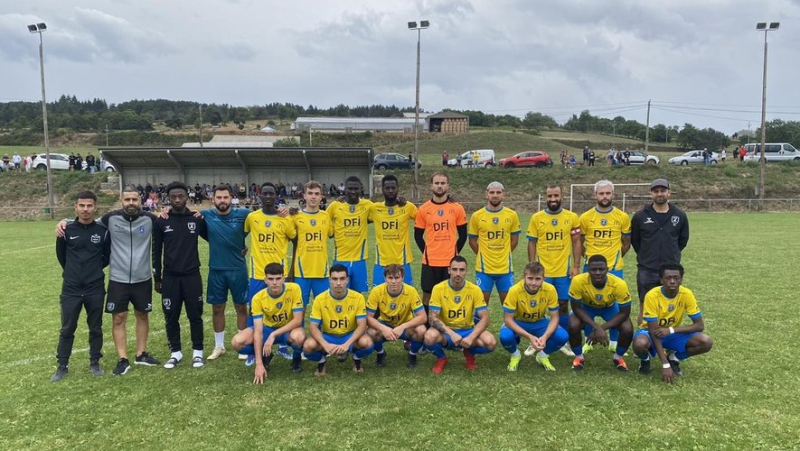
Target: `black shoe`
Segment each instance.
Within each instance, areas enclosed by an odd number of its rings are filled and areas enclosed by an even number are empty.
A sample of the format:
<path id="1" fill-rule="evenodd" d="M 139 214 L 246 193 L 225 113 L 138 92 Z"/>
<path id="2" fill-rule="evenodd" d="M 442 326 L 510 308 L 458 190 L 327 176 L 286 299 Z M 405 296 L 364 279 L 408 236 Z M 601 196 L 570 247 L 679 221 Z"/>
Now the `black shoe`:
<path id="1" fill-rule="evenodd" d="M 300 357 L 296 357 L 298 358 L 293 358 L 292 363 L 292 373 L 297 374 L 301 373 L 303 369 L 301 364 L 302 360 Z"/>
<path id="2" fill-rule="evenodd" d="M 348 356 L 348 354 L 346 353 L 342 354 L 337 356 L 338 363 L 339 361 L 341 363 L 346 361 Z"/>
<path id="3" fill-rule="evenodd" d="M 105 374 L 104 370 L 100 367 L 99 362 L 94 361 L 96 362 L 90 362 L 90 371 L 92 375 L 97 377 L 102 376 Z"/>
<path id="4" fill-rule="evenodd" d="M 156 366 L 160 364 L 159 360 L 155 358 L 145 351 L 140 355 L 136 356 L 134 363 L 138 365 L 152 366 Z"/>
<path id="5" fill-rule="evenodd" d="M 679 361 L 677 360 L 668 359 L 668 361 L 672 369 L 674 374 L 677 376 L 682 376 L 684 375 L 680 367 Z"/>
<path id="6" fill-rule="evenodd" d="M 60 365 L 51 377 L 50 381 L 53 382 L 57 382 L 61 380 L 67 375 L 68 371 L 68 366 L 64 366 Z"/>
<path id="7" fill-rule="evenodd" d="M 649 359 L 647 360 L 640 360 L 640 364 L 638 370 L 639 374 L 646 375 L 651 373 L 651 363 Z"/>
<path id="8" fill-rule="evenodd" d="M 386 366 L 386 359 L 387 355 L 385 351 L 381 353 L 378 353 L 377 356 L 376 367 L 382 368 Z"/>
<path id="9" fill-rule="evenodd" d="M 118 376 L 126 374 L 130 368 L 129 362 L 127 358 L 120 358 L 115 368 L 112 372 L 113 375 Z"/>
<path id="10" fill-rule="evenodd" d="M 275 354 L 271 354 L 268 356 L 263 356 L 262 354 L 262 362 L 266 370 L 270 368 L 271 361 L 274 355 Z"/>
<path id="11" fill-rule="evenodd" d="M 363 372 L 362 362 L 361 359 L 355 359 L 354 357 L 353 362 L 353 371 L 356 372 L 360 373 Z"/>
<path id="12" fill-rule="evenodd" d="M 407 368 L 413 369 L 417 367 L 417 355 L 415 354 L 410 354 L 408 355 L 407 364 Z"/>

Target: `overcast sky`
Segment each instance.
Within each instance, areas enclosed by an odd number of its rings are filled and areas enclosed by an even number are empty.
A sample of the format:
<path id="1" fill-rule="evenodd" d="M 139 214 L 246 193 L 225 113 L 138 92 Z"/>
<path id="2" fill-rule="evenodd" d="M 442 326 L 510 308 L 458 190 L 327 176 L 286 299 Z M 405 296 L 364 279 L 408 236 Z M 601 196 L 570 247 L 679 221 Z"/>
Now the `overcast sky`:
<path id="1" fill-rule="evenodd" d="M 651 124 L 682 125 L 686 122 L 731 133 L 760 125 L 763 35 L 754 29 L 757 21 L 781 21 L 781 30 L 769 33 L 768 119 L 800 120 L 800 72 L 800 0 L 671 0 L 662 2 L 637 0 L 429 0 L 407 1 L 351 0 L 295 0 L 289 1 L 223 0 L 0 0 L 0 101 L 40 99 L 37 37 L 29 34 L 26 24 L 45 21 L 49 29 L 44 35 L 48 100 L 67 93 L 80 99 L 103 98 L 110 102 L 160 98 L 246 105 L 283 102 L 329 107 L 340 103 L 414 105 L 416 33 L 407 29 L 407 21 L 428 19 L 432 27 L 422 32 L 421 107 L 428 111 L 454 108 L 523 116 L 529 109 L 549 114 L 561 122 L 584 109 L 603 117 L 623 116 L 645 122 L 647 100 L 652 98 Z"/>

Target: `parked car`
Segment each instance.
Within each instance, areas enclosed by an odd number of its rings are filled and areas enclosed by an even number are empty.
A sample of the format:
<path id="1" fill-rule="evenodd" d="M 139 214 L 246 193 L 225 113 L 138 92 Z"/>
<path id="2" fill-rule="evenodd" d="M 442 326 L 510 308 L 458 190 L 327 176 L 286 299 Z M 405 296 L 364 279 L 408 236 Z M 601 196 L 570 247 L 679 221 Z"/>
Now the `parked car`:
<path id="1" fill-rule="evenodd" d="M 765 160 L 768 162 L 795 161 L 800 161 L 800 152 L 788 143 L 765 143 Z M 760 159 L 760 143 L 758 144 L 751 143 L 744 146 L 747 153 L 744 158 L 744 162 L 758 162 Z"/>
<path id="2" fill-rule="evenodd" d="M 643 152 L 639 151 L 630 151 L 630 165 L 642 165 L 646 164 L 657 165 L 660 163 L 660 158 L 654 155 L 649 155 Z"/>
<path id="3" fill-rule="evenodd" d="M 686 152 L 682 155 L 668 159 L 668 163 L 674 165 L 687 165 L 691 164 L 696 165 L 700 165 L 704 164 L 703 154 L 703 150 L 694 150 Z M 711 157 L 710 164 L 718 164 L 718 154 L 715 152 L 711 152 Z"/>
<path id="4" fill-rule="evenodd" d="M 378 170 L 395 169 L 413 169 L 413 161 L 403 155 L 396 153 L 383 153 L 375 155 L 373 162 L 373 168 Z M 417 167 L 419 168 L 423 165 L 417 160 Z"/>
<path id="5" fill-rule="evenodd" d="M 496 161 L 494 149 L 478 149 L 476 150 L 471 150 L 463 153 L 456 158 L 448 160 L 448 167 L 454 167 L 458 166 L 465 167 L 472 167 L 474 160 L 474 155 L 478 154 L 477 166 L 485 168 L 494 166 Z"/>
<path id="6" fill-rule="evenodd" d="M 503 168 L 528 167 L 546 167 L 554 165 L 548 153 L 537 151 L 527 151 L 525 152 L 521 152 L 513 156 L 499 160 L 498 165 Z"/>
<path id="7" fill-rule="evenodd" d="M 50 153 L 51 169 L 54 170 L 69 170 L 69 155 L 62 153 Z M 32 162 L 32 167 L 41 170 L 45 170 L 47 166 L 46 154 L 39 154 Z M 109 172 L 116 172 L 116 168 L 110 163 L 104 160 L 103 159 L 101 166 L 101 170 Z M 82 169 L 86 170 L 87 166 L 85 159 L 82 164 Z"/>

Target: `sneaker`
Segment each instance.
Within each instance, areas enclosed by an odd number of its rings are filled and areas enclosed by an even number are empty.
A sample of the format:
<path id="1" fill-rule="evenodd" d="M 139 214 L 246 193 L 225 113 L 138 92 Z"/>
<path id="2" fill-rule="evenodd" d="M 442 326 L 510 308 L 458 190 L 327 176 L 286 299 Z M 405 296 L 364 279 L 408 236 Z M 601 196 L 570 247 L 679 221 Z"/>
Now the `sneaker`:
<path id="1" fill-rule="evenodd" d="M 617 370 L 624 372 L 628 372 L 628 368 L 624 358 L 619 358 L 621 359 L 612 359 L 613 362 Z"/>
<path id="2" fill-rule="evenodd" d="M 318 363 L 317 369 L 315 373 L 315 376 L 326 376 L 327 374 L 326 361 L 321 361 L 323 362 Z"/>
<path id="3" fill-rule="evenodd" d="M 104 370 L 100 367 L 99 362 L 90 362 L 90 371 L 92 375 L 97 377 L 102 376 L 105 374 Z"/>
<path id="4" fill-rule="evenodd" d="M 537 352 L 535 348 L 531 345 L 529 345 L 524 352 L 524 355 L 527 356 L 532 356 Z"/>
<path id="5" fill-rule="evenodd" d="M 556 371 L 555 367 L 552 364 L 549 359 L 549 356 L 542 357 L 542 356 L 537 354 L 536 359 L 535 357 L 536 362 L 540 364 L 545 370 L 550 371 Z"/>
<path id="6" fill-rule="evenodd" d="M 582 356 L 576 356 L 573 360 L 572 367 L 573 371 L 582 371 L 584 370 L 584 366 L 585 358 Z"/>
<path id="7" fill-rule="evenodd" d="M 67 375 L 68 371 L 68 366 L 62 366 L 60 364 L 50 379 L 51 382 L 57 382 L 61 380 Z"/>
<path id="8" fill-rule="evenodd" d="M 268 370 L 271 364 L 271 361 L 275 354 L 271 354 L 268 356 L 263 356 L 262 354 L 262 362 L 265 368 Z"/>
<path id="9" fill-rule="evenodd" d="M 248 355 L 246 354 L 240 354 L 242 353 L 238 354 L 238 359 L 241 360 L 246 360 L 248 359 Z"/>
<path id="10" fill-rule="evenodd" d="M 276 354 L 282 357 L 287 360 L 292 360 L 293 358 L 293 354 L 289 349 L 287 346 L 279 346 L 276 352 Z"/>
<path id="11" fill-rule="evenodd" d="M 215 360 L 219 358 L 226 353 L 226 349 L 223 347 L 215 347 L 211 354 L 207 357 L 207 360 L 211 361 Z"/>
<path id="12" fill-rule="evenodd" d="M 129 360 L 126 358 L 120 358 L 115 368 L 111 373 L 116 376 L 120 376 L 126 374 L 130 368 Z"/>
<path id="13" fill-rule="evenodd" d="M 361 359 L 353 359 L 353 371 L 357 373 L 362 373 L 363 371 L 362 363 Z"/>
<path id="14" fill-rule="evenodd" d="M 566 344 L 560 348 L 560 352 L 561 352 L 569 357 L 575 357 L 575 355 L 568 343 Z M 528 355 L 527 352 L 526 350 L 526 355 Z"/>
<path id="15" fill-rule="evenodd" d="M 434 366 L 431 371 L 435 374 L 437 375 L 442 373 L 447 365 L 448 361 L 448 357 L 438 358 Z"/>
<path id="16" fill-rule="evenodd" d="M 407 368 L 412 369 L 416 368 L 417 366 L 417 355 L 415 355 L 409 354 L 407 360 Z"/>
<path id="17" fill-rule="evenodd" d="M 468 370 L 473 371 L 477 368 L 477 365 L 475 355 L 471 353 L 468 349 L 464 349 L 463 354 L 465 358 L 465 366 Z"/>
<path id="18" fill-rule="evenodd" d="M 201 368 L 205 365 L 205 360 L 200 356 L 194 356 L 192 360 L 192 367 L 195 368 Z"/>
<path id="19" fill-rule="evenodd" d="M 651 370 L 651 363 L 649 359 L 647 360 L 640 360 L 640 364 L 638 370 L 639 373 L 645 375 L 650 374 Z"/>
<path id="20" fill-rule="evenodd" d="M 380 353 L 377 354 L 376 367 L 382 368 L 386 366 L 386 362 L 387 354 L 384 350 L 384 352 Z"/>
<path id="21" fill-rule="evenodd" d="M 403 346 L 406 351 L 409 351 L 410 349 L 411 344 L 410 341 L 404 341 Z"/>
<path id="22" fill-rule="evenodd" d="M 155 358 L 145 351 L 138 356 L 136 356 L 134 363 L 138 365 L 152 366 L 156 366 L 160 364 L 160 361 Z"/>
<path id="23" fill-rule="evenodd" d="M 293 374 L 297 374 L 301 373 L 303 369 L 301 364 L 302 360 L 301 358 L 294 359 L 293 357 L 292 364 L 292 372 Z"/>
<path id="24" fill-rule="evenodd" d="M 337 356 L 337 361 L 340 363 L 342 363 L 346 361 L 348 356 L 348 352 Z"/>
<path id="25" fill-rule="evenodd" d="M 582 350 L 583 354 L 587 353 L 593 350 L 593 345 L 587 342 L 583 344 Z"/>
<path id="26" fill-rule="evenodd" d="M 166 363 L 164 364 L 164 368 L 168 369 L 172 369 L 176 367 L 180 360 L 174 357 L 170 357 Z"/>
<path id="27" fill-rule="evenodd" d="M 517 371 L 518 367 L 519 364 L 521 360 L 521 356 L 517 356 L 511 355 L 509 363 L 507 369 L 508 371 L 513 372 Z"/>
<path id="28" fill-rule="evenodd" d="M 679 360 L 668 359 L 668 361 L 672 369 L 674 374 L 677 376 L 682 376 L 684 375 L 680 367 L 680 365 Z"/>
<path id="29" fill-rule="evenodd" d="M 246 355 L 245 365 L 248 367 L 255 365 L 255 356 L 253 355 Z"/>

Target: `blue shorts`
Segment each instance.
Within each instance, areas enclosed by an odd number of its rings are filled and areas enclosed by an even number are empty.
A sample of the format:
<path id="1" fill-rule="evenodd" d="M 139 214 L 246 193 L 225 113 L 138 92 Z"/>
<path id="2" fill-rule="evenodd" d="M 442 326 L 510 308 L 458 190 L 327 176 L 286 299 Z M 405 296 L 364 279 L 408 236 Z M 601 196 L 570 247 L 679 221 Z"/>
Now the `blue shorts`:
<path id="1" fill-rule="evenodd" d="M 410 341 L 410 334 L 408 329 L 404 329 L 403 333 L 401 335 L 398 339 L 406 341 Z M 388 327 L 393 328 L 395 327 L 391 325 L 379 320 L 380 323 Z M 380 340 L 384 340 L 382 335 L 380 335 L 378 339 L 376 341 Z"/>
<path id="2" fill-rule="evenodd" d="M 617 270 L 609 270 L 609 273 L 614 275 L 624 280 L 624 271 L 621 269 Z M 583 270 L 584 273 L 588 272 L 588 264 L 584 265 Z"/>
<path id="3" fill-rule="evenodd" d="M 330 287 L 328 278 L 308 278 L 296 277 L 294 281 L 301 287 L 302 298 L 305 307 L 309 304 L 310 297 L 312 290 L 315 297 L 329 289 Z"/>
<path id="4" fill-rule="evenodd" d="M 251 301 L 253 297 L 260 291 L 267 288 L 264 280 L 250 278 L 249 282 L 247 300 L 248 308 L 247 323 L 247 327 L 252 328 L 254 323 L 252 318 L 251 311 Z"/>
<path id="5" fill-rule="evenodd" d="M 491 293 L 494 286 L 496 286 L 498 293 L 507 293 L 514 284 L 514 272 L 505 274 L 488 274 L 476 271 L 476 283 L 484 293 Z"/>
<path id="6" fill-rule="evenodd" d="M 548 354 L 555 352 L 565 344 L 568 340 L 569 336 L 567 331 L 559 326 L 555 330 L 546 343 L 544 351 Z M 528 333 L 537 337 L 541 337 L 546 331 L 551 319 L 545 318 L 532 323 L 519 321 L 515 320 L 515 323 Z M 500 343 L 505 347 L 513 344 L 511 343 L 519 344 L 521 337 L 503 323 L 499 332 Z"/>
<path id="7" fill-rule="evenodd" d="M 470 328 L 466 329 L 453 329 L 454 333 L 455 332 L 463 338 L 469 335 L 473 332 L 474 328 Z M 447 342 L 446 348 L 451 349 L 456 348 L 450 336 L 444 333 L 444 337 L 446 338 Z"/>
<path id="8" fill-rule="evenodd" d="M 289 337 L 290 333 L 286 332 L 275 337 L 274 343 L 278 345 L 285 346 L 289 346 Z M 262 326 L 263 336 L 264 341 L 266 342 L 267 337 L 277 329 L 269 327 L 264 325 Z M 252 329 L 254 326 L 247 326 Z"/>
<path id="9" fill-rule="evenodd" d="M 663 348 L 672 351 L 679 352 L 686 352 L 686 347 L 687 343 L 697 332 L 684 333 L 676 332 L 676 333 L 667 335 L 666 337 L 661 338 L 661 343 Z M 649 352 L 651 356 L 655 356 L 656 352 L 651 339 L 648 329 L 638 329 L 634 335 L 634 339 L 639 336 L 642 335 L 646 336 L 650 342 Z"/>
<path id="10" fill-rule="evenodd" d="M 556 288 L 558 300 L 562 301 L 565 300 L 569 300 L 569 288 L 571 281 L 571 277 L 567 276 L 565 277 L 545 278 L 545 282 L 552 284 Z"/>
<path id="11" fill-rule="evenodd" d="M 597 308 L 585 305 L 583 305 L 583 308 L 590 318 L 602 317 L 604 321 L 608 322 L 610 320 L 619 313 L 619 306 L 616 302 L 611 306 L 603 308 Z M 590 326 L 584 324 L 584 334 L 588 336 L 591 332 Z M 617 331 L 616 327 L 609 330 L 612 331 Z"/>
<path id="12" fill-rule="evenodd" d="M 208 274 L 206 296 L 207 303 L 212 304 L 226 304 L 228 291 L 230 291 L 234 304 L 243 304 L 248 302 L 248 279 L 246 270 L 218 270 L 210 269 Z"/>
<path id="13" fill-rule="evenodd" d="M 354 332 L 350 332 L 343 335 L 333 335 L 325 333 L 322 333 L 323 339 L 329 343 L 336 345 L 341 345 L 351 338 Z M 348 352 L 352 352 L 353 344 L 348 348 Z"/>
<path id="14" fill-rule="evenodd" d="M 365 293 L 369 291 L 369 286 L 367 277 L 366 260 L 350 261 L 340 261 L 334 260 L 332 265 L 340 264 L 347 267 L 349 280 L 348 288 L 361 293 Z"/>
<path id="15" fill-rule="evenodd" d="M 385 266 L 375 264 L 373 268 L 372 286 L 374 287 L 380 284 L 385 283 L 384 272 Z M 409 285 L 413 285 L 413 276 L 410 264 L 403 264 L 404 272 L 404 283 Z"/>

